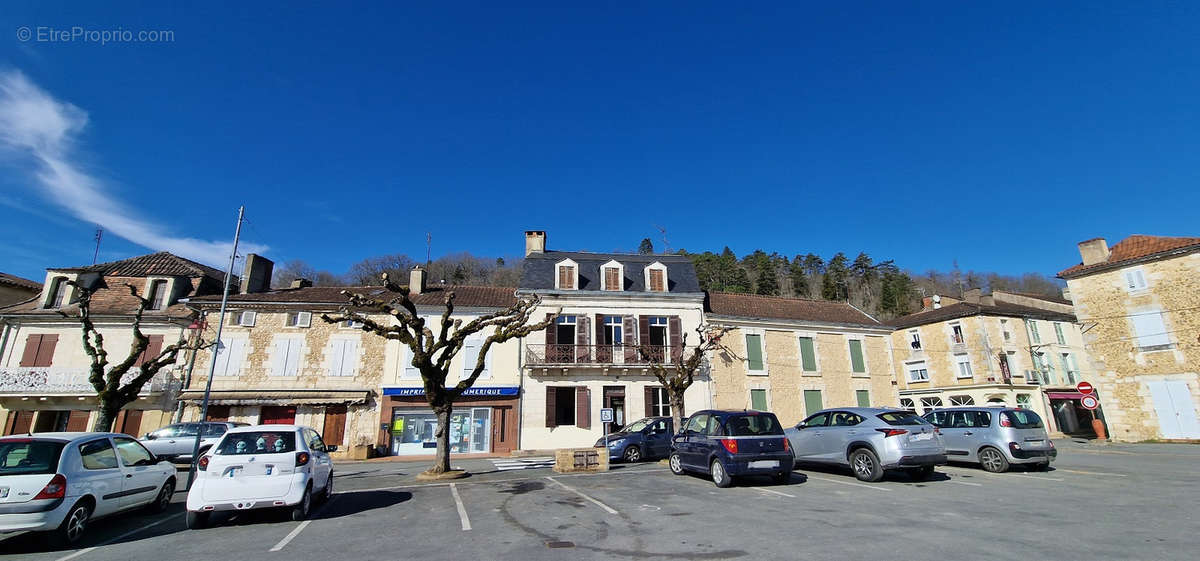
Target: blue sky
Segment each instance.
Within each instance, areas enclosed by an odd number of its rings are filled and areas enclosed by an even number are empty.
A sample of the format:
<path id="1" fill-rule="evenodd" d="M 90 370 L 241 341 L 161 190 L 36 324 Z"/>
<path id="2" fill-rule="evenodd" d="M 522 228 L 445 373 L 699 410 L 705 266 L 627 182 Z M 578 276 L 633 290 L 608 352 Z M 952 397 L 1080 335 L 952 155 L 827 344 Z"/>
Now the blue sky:
<path id="1" fill-rule="evenodd" d="M 213 263 L 232 234 L 238 204 L 248 207 L 244 239 L 278 262 L 298 258 L 339 273 L 364 256 L 398 252 L 424 256 L 426 231 L 433 234 L 433 254 L 519 255 L 525 228 L 546 229 L 551 249 L 632 250 L 644 236 L 661 245 L 660 225 L 674 249 L 835 253 L 864 251 L 919 272 L 929 268 L 1055 272 L 1078 261 L 1075 242 L 1100 235 L 1115 241 L 1129 234 L 1198 235 L 1200 11 L 1195 4 L 882 2 L 802 4 L 666 3 L 454 3 L 345 9 L 291 2 L 253 10 L 239 3 L 188 6 L 127 2 L 117 4 L 7 2 L 0 19 L 0 237 L 0 270 L 41 280 L 45 267 L 90 263 L 94 221 L 109 222 L 100 260 L 171 248 Z M 20 41 L 20 28 L 70 29 L 170 30 L 173 42 L 120 43 Z"/>

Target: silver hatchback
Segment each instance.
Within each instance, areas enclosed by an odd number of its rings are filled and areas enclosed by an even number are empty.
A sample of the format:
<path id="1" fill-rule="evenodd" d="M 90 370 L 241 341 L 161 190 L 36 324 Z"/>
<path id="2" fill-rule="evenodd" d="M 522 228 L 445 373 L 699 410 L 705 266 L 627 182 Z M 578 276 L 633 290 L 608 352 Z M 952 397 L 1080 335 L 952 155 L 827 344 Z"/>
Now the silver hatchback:
<path id="1" fill-rule="evenodd" d="M 849 466 L 857 478 L 863 481 L 879 481 L 887 470 L 904 470 L 913 478 L 924 479 L 931 475 L 936 465 L 945 464 L 947 458 L 941 436 L 935 427 L 910 411 L 882 408 L 851 407 L 819 411 L 785 432 L 797 462 L 812 462 Z"/>
<path id="2" fill-rule="evenodd" d="M 957 407 L 931 410 L 924 415 L 925 419 L 940 429 L 945 441 L 948 458 L 952 461 L 979 463 L 988 472 L 1005 472 L 1014 464 L 1026 464 L 1036 469 L 1046 469 L 1057 457 L 1057 450 L 1048 437 L 1041 418 L 1032 410 L 998 406 L 994 407 Z"/>

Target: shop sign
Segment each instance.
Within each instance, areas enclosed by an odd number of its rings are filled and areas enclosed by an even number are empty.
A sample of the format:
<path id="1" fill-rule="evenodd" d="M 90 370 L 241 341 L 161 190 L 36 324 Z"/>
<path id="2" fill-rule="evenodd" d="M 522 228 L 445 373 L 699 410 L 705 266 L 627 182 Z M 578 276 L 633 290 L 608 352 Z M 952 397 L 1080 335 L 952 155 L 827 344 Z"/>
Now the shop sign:
<path id="1" fill-rule="evenodd" d="M 472 387 L 463 392 L 462 396 L 515 396 L 519 394 L 519 387 Z M 385 387 L 383 390 L 383 395 L 388 396 L 421 396 L 425 395 L 425 391 L 423 387 L 408 388 L 402 387 Z"/>

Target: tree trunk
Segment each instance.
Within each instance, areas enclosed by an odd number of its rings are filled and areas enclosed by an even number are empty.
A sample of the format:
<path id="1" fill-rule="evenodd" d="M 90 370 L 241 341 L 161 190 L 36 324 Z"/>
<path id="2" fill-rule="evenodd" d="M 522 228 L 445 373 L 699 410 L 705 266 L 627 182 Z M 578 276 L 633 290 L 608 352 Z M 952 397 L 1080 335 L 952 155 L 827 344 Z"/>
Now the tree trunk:
<path id="1" fill-rule="evenodd" d="M 91 430 L 95 432 L 111 432 L 116 418 L 121 408 L 121 406 L 105 402 L 104 399 L 100 401 L 98 414 L 94 422 Z"/>
<path id="2" fill-rule="evenodd" d="M 453 407 L 452 403 L 448 403 L 434 408 L 438 421 L 437 428 L 435 434 L 437 441 L 435 464 L 428 471 L 428 473 L 438 474 L 450 471 L 450 433 L 449 426 Z"/>
<path id="3" fill-rule="evenodd" d="M 676 393 L 676 392 L 668 390 L 669 402 L 674 425 L 674 432 L 677 433 L 683 429 L 682 425 L 683 413 L 683 392 Z"/>

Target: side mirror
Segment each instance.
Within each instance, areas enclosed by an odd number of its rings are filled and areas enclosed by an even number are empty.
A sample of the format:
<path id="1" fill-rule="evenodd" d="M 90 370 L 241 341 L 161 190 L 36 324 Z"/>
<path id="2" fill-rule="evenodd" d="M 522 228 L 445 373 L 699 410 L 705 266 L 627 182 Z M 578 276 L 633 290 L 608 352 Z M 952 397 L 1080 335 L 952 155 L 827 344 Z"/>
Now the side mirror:
<path id="1" fill-rule="evenodd" d="M 800 422 L 794 427 L 798 430 L 802 430 L 806 428 L 807 428 L 807 426 L 804 422 Z"/>
<path id="2" fill-rule="evenodd" d="M 325 451 L 328 452 L 333 452 L 337 451 L 338 447 L 337 445 L 326 445 L 325 447 Z"/>
<path id="3" fill-rule="evenodd" d="M 155 437 L 151 434 L 153 433 L 146 433 L 143 437 L 144 439 L 149 440 L 154 440 Z"/>

